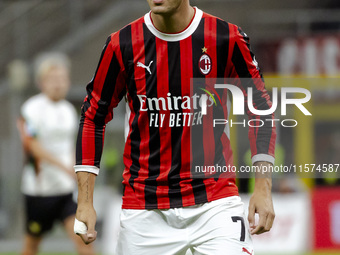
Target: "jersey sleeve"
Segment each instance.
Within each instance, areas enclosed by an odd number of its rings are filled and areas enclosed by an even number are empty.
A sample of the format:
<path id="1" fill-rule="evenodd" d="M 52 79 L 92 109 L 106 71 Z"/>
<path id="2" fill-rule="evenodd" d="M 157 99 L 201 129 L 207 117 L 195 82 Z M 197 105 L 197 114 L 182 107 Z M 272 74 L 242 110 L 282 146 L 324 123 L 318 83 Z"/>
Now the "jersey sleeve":
<path id="1" fill-rule="evenodd" d="M 119 47 L 113 45 L 113 34 L 107 40 L 103 50 L 94 76 L 86 88 L 87 92 L 87 95 L 84 100 L 81 110 L 81 117 L 80 121 L 76 147 L 76 161 L 75 172 L 82 171 L 98 174 L 104 141 L 104 136 L 106 124 L 113 118 L 113 108 L 115 108 L 126 93 L 124 76 L 116 52 Z"/>
<path id="2" fill-rule="evenodd" d="M 232 47 L 231 63 L 232 61 L 232 70 L 230 76 L 231 77 L 235 78 L 236 84 L 240 87 L 243 92 L 245 100 L 245 108 L 247 111 L 248 119 L 253 120 L 249 126 L 249 131 L 248 133 L 250 144 L 253 165 L 256 161 L 265 161 L 274 164 L 276 133 L 274 122 L 274 114 L 268 115 L 255 115 L 249 110 L 247 102 L 248 98 L 248 87 L 253 87 L 253 107 L 258 110 L 266 110 L 271 108 L 272 104 L 264 83 L 258 64 L 252 51 L 251 50 L 249 42 L 249 38 L 240 28 L 235 26 L 234 37 Z"/>

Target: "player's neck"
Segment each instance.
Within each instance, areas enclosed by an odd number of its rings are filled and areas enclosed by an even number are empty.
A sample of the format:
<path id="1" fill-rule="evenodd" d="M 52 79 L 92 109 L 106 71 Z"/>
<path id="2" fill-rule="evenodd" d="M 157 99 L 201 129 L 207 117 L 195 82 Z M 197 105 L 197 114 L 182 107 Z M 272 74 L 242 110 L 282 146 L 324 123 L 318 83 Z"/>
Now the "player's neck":
<path id="1" fill-rule="evenodd" d="M 195 12 L 194 8 L 189 5 L 188 6 L 184 6 L 178 10 L 174 13 L 170 14 L 156 14 L 152 12 L 151 13 L 151 18 L 154 25 L 158 30 L 164 33 L 178 33 L 186 29 L 192 20 L 194 16 Z"/>

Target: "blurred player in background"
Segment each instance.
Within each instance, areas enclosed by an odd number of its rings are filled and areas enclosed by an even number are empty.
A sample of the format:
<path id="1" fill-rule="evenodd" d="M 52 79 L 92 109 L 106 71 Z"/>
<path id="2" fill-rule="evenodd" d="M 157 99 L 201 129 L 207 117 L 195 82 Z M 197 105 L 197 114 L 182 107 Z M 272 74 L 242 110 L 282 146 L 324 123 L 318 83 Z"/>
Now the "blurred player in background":
<path id="1" fill-rule="evenodd" d="M 73 235 L 73 227 L 76 209 L 76 204 L 73 200 L 73 193 L 76 187 L 75 175 L 72 167 L 74 163 L 74 138 L 77 127 L 77 115 L 75 109 L 65 98 L 70 86 L 70 62 L 65 55 L 57 53 L 48 53 L 38 58 L 35 73 L 35 78 L 41 93 L 30 98 L 24 103 L 21 109 L 21 117 L 18 121 L 18 127 L 26 156 L 26 162 L 24 168 L 22 180 L 22 190 L 25 200 L 26 232 L 22 254 L 27 255 L 37 254 L 40 243 L 44 234 L 51 230 L 56 221 L 62 222 L 68 235 L 75 244 L 79 254 L 94 254 L 92 246 L 86 246 Z"/>
<path id="2" fill-rule="evenodd" d="M 147 0 L 152 11 L 110 36 L 105 44 L 96 73 L 87 87 L 88 94 L 82 107 L 82 116 L 78 136 L 75 168 L 78 179 L 78 206 L 74 231 L 88 244 L 95 240 L 96 213 L 93 207 L 93 194 L 95 177 L 98 173 L 104 138 L 105 126 L 113 117 L 113 108 L 126 96 L 128 107 L 127 135 L 124 154 L 125 169 L 123 175 L 124 195 L 120 222 L 121 226 L 116 254 L 163 254 L 184 254 L 189 248 L 193 254 L 234 255 L 254 254 L 250 234 L 260 234 L 271 229 L 274 217 L 271 193 L 271 178 L 260 174 L 256 176 L 254 192 L 249 205 L 249 224 L 244 218 L 244 210 L 234 179 L 220 173 L 206 179 L 192 174 L 192 159 L 216 163 L 226 166 L 232 165 L 232 155 L 228 136 L 224 131 L 224 126 L 213 134 L 205 132 L 209 129 L 208 117 L 203 117 L 203 123 L 194 117 L 185 123 L 183 118 L 190 115 L 191 78 L 250 78 L 246 84 L 237 82 L 246 96 L 247 86 L 252 86 L 256 91 L 253 96 L 254 108 L 264 110 L 271 106 L 257 63 L 249 47 L 249 38 L 240 28 L 190 6 L 189 0 Z M 266 124 L 258 128 L 251 128 L 249 133 L 253 164 L 260 166 L 274 164 L 275 129 Z M 223 110 L 227 115 L 227 99 L 225 91 L 220 93 L 222 104 L 213 111 Z M 203 130 L 200 136 L 190 137 L 193 130 Z M 259 222 L 255 225 L 254 214 L 259 213 Z M 203 145 L 204 156 L 196 154 Z M 251 119 L 260 118 L 247 111 Z M 172 116 L 177 116 L 176 125 L 171 120 Z M 274 118 L 271 114 L 265 118 Z"/>

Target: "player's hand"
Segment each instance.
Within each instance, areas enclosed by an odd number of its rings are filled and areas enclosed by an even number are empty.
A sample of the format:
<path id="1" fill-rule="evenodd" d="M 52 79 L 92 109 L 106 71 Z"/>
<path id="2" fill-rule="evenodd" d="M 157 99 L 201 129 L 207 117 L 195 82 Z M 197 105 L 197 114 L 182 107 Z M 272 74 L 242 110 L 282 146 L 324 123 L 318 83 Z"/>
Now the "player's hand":
<path id="1" fill-rule="evenodd" d="M 96 240 L 97 235 L 97 231 L 95 231 L 96 217 L 96 212 L 93 207 L 92 205 L 88 204 L 84 205 L 78 205 L 78 206 L 76 214 L 76 218 L 74 232 L 81 237 L 81 238 L 85 244 L 89 244 Z"/>
<path id="2" fill-rule="evenodd" d="M 272 227 L 275 216 L 272 199 L 271 192 L 271 178 L 267 178 L 262 176 L 262 178 L 256 178 L 255 183 L 255 188 L 253 194 L 250 199 L 249 206 L 248 219 L 250 226 L 251 231 L 249 232 L 252 234 L 261 234 L 269 231 Z M 257 225 L 255 225 L 255 213 L 259 214 L 259 221 Z"/>

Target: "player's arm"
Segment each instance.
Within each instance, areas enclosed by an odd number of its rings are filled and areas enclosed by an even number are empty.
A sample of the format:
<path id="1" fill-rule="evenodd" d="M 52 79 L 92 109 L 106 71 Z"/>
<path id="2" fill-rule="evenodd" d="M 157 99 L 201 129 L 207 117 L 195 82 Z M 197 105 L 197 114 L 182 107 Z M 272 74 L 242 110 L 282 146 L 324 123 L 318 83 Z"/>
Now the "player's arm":
<path id="1" fill-rule="evenodd" d="M 234 45 L 232 60 L 237 76 L 242 78 L 239 84 L 243 89 L 247 102 L 247 87 L 253 87 L 253 96 L 252 100 L 254 108 L 258 110 L 268 110 L 271 106 L 270 98 L 265 88 L 263 79 L 262 79 L 258 65 L 253 54 L 250 49 L 249 40 L 248 36 L 239 28 L 237 28 Z M 258 172 L 255 176 L 255 188 L 249 203 L 249 211 L 248 218 L 251 228 L 251 234 L 260 234 L 270 230 L 275 216 L 273 206 L 271 192 L 272 181 L 271 174 Z M 274 164 L 274 157 L 276 134 L 275 126 L 273 125 L 274 121 L 267 121 L 274 119 L 274 114 L 258 116 L 251 112 L 246 103 L 248 118 L 254 120 L 262 120 L 263 125 L 257 124 L 258 127 L 249 127 L 249 138 L 252 155 L 252 164 L 259 167 L 264 166 L 268 167 Z M 259 223 L 255 226 L 255 213 L 259 213 Z"/>
<path id="2" fill-rule="evenodd" d="M 248 219 L 250 226 L 251 230 L 251 234 L 260 234 L 269 231 L 272 227 L 275 216 L 272 199 L 271 192 L 272 184 L 271 173 L 267 171 L 264 172 L 262 171 L 263 167 L 269 168 L 273 165 L 271 163 L 263 161 L 263 162 L 258 161 L 253 164 L 258 167 L 260 171 L 255 173 L 255 184 L 254 191 L 251 197 L 249 204 Z M 257 225 L 255 225 L 255 213 L 259 213 L 259 221 Z"/>
<path id="3" fill-rule="evenodd" d="M 27 153 L 33 156 L 38 162 L 45 161 L 51 164 L 56 166 L 62 171 L 75 178 L 75 176 L 74 171 L 73 171 L 71 166 L 68 167 L 61 163 L 59 160 L 43 147 L 36 137 L 32 136 L 26 132 L 25 124 L 26 125 L 24 118 L 19 118 L 17 122 L 17 125 L 23 146 Z M 36 173 L 39 174 L 39 172 Z"/>
<path id="4" fill-rule="evenodd" d="M 82 239 L 85 244 L 88 244 L 96 240 L 97 233 L 95 230 L 96 217 L 96 213 L 93 206 L 93 197 L 96 175 L 92 173 L 86 172 L 77 172 L 78 188 L 78 205 L 76 214 L 76 218 L 78 222 L 75 226 L 75 230 L 74 228 L 75 233 L 79 235 Z M 85 224 L 85 231 L 83 231 L 81 224 Z"/>
<path id="5" fill-rule="evenodd" d="M 27 147 L 29 151 L 33 156 L 35 158 L 39 160 L 37 161 L 45 161 L 51 164 L 56 166 L 62 171 L 75 178 L 75 175 L 73 170 L 71 166 L 69 167 L 68 167 L 63 164 L 55 157 L 43 147 L 39 141 L 35 138 L 31 138 L 27 140 Z"/>
<path id="6" fill-rule="evenodd" d="M 117 54 L 120 56 L 119 47 L 113 44 L 112 40 L 114 35 L 109 37 L 103 49 L 97 69 L 93 78 L 87 86 L 87 95 L 82 106 L 81 115 L 76 147 L 76 161 L 75 170 L 77 174 L 78 182 L 78 206 L 76 214 L 75 229 L 75 233 L 81 236 L 84 242 L 87 244 L 94 241 L 96 237 L 95 227 L 96 221 L 96 214 L 93 205 L 93 195 L 95 176 L 99 174 L 100 163 L 104 140 L 105 129 L 106 125 L 113 117 L 113 108 L 116 107 L 125 94 L 125 81 L 121 69 L 121 63 Z"/>

